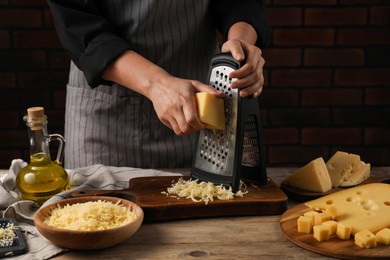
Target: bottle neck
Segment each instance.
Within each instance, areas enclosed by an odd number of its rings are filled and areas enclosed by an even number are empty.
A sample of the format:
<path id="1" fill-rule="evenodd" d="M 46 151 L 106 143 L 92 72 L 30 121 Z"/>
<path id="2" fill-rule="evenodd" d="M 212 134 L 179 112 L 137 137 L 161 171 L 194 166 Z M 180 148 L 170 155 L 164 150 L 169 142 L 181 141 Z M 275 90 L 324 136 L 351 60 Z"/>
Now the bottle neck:
<path id="1" fill-rule="evenodd" d="M 26 116 L 25 118 L 26 124 L 28 128 L 28 132 L 30 147 L 30 156 L 32 156 L 36 154 L 45 154 L 50 155 L 49 145 L 50 137 L 48 134 L 47 129 L 47 123 L 46 116 L 37 118 L 33 118 Z"/>

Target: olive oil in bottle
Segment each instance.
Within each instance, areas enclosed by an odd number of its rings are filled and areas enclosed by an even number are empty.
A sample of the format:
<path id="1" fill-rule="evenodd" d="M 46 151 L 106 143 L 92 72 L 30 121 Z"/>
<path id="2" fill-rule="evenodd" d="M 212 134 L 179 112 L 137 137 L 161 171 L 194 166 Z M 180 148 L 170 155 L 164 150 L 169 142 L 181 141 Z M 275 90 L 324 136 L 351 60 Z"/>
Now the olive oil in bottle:
<path id="1" fill-rule="evenodd" d="M 44 114 L 44 109 L 41 107 L 34 107 L 27 109 L 28 114 L 24 118 L 28 127 L 28 131 L 30 144 L 30 163 L 19 172 L 16 179 L 16 185 L 20 193 L 21 199 L 31 200 L 40 205 L 52 196 L 65 190 L 68 184 L 68 175 L 64 168 L 61 165 L 61 159 L 64 147 L 64 140 L 62 136 L 57 134 L 53 134 L 49 135 L 47 132 L 47 118 Z M 59 147 L 56 160 L 52 161 L 50 156 L 49 143 L 53 140 L 57 140 L 59 143 Z"/>

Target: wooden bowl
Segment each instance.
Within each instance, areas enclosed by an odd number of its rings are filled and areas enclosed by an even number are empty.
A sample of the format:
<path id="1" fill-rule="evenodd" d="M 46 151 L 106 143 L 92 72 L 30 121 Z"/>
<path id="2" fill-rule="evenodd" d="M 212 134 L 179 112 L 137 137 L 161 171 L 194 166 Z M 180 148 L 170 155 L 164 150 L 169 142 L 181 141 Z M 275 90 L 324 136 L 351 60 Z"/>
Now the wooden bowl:
<path id="1" fill-rule="evenodd" d="M 34 217 L 34 223 L 39 232 L 47 239 L 53 243 L 59 246 L 72 249 L 85 250 L 90 250 L 106 248 L 116 245 L 124 241 L 133 235 L 138 230 L 142 223 L 144 216 L 143 210 L 136 204 L 130 201 L 118 198 L 105 196 L 85 196 L 87 197 L 72 198 L 59 201 L 41 208 L 37 211 Z M 133 222 L 126 224 L 122 226 L 110 229 L 93 231 L 80 231 L 56 228 L 57 227 L 50 226 L 44 223 L 44 219 L 50 216 L 52 210 L 59 206 L 62 207 L 78 203 L 83 203 L 91 201 L 97 201 L 99 200 L 111 202 L 115 204 L 119 200 L 121 205 L 132 208 L 132 210 L 136 213 L 137 217 Z"/>

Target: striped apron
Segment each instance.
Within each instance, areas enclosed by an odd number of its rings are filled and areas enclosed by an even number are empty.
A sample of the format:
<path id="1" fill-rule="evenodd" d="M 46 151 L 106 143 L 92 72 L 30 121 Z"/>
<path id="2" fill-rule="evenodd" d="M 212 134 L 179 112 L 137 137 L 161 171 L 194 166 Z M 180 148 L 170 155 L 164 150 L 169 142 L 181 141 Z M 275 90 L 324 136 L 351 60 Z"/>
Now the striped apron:
<path id="1" fill-rule="evenodd" d="M 71 169 L 97 164 L 143 168 L 169 168 L 190 167 L 195 143 L 195 135 L 176 136 L 173 131 L 162 124 L 159 120 L 153 108 L 151 101 L 141 95 L 122 86 L 115 84 L 111 86 L 102 85 L 92 89 L 88 85 L 83 73 L 71 62 L 69 81 L 67 87 L 65 126 L 65 137 L 66 141 L 64 162 L 66 168 Z M 206 83 L 209 64 L 211 57 L 217 50 L 216 38 L 209 6 L 210 2 L 206 0 L 105 0 L 102 5 L 102 11 L 108 20 L 120 28 L 122 36 L 132 44 L 134 50 L 175 76 L 187 79 L 195 79 Z"/>

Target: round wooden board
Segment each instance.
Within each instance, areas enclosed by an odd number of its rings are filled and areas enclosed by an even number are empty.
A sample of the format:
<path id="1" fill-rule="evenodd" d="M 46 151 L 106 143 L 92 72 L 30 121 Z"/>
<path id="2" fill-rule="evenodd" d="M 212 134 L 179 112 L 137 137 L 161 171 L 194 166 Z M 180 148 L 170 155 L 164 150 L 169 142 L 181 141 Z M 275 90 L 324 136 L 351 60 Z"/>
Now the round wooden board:
<path id="1" fill-rule="evenodd" d="M 313 237 L 313 233 L 307 234 L 297 232 L 297 218 L 311 209 L 304 204 L 300 204 L 289 209 L 281 216 L 280 227 L 283 234 L 294 244 L 306 250 L 323 255 L 341 259 L 390 259 L 390 246 L 380 244 L 375 248 L 367 249 L 358 247 L 354 242 L 353 237 L 348 240 L 342 240 L 332 236 L 331 240 L 319 242 Z"/>

